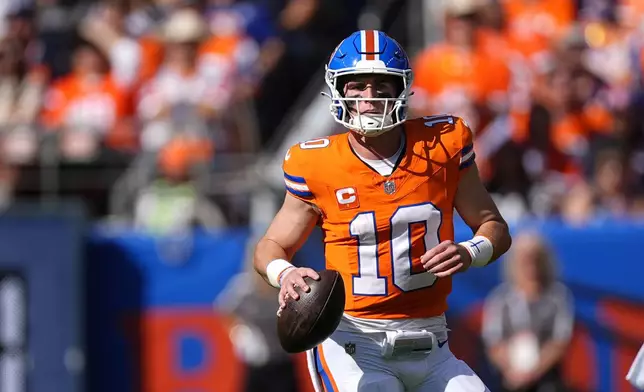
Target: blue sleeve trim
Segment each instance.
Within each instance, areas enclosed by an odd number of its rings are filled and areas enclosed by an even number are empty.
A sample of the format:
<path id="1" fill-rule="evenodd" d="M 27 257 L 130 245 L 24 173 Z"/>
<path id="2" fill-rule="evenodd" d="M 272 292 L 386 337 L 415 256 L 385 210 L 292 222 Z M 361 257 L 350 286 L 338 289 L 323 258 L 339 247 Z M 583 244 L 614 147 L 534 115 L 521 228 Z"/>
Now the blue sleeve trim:
<path id="1" fill-rule="evenodd" d="M 304 178 L 290 175 L 285 172 L 284 173 L 284 177 L 290 181 L 301 184 L 306 184 L 306 182 Z"/>
<path id="2" fill-rule="evenodd" d="M 462 170 L 467 168 L 472 165 L 475 161 L 475 153 L 473 153 L 471 157 L 467 160 L 465 161 L 460 164 L 459 169 Z"/>
<path id="3" fill-rule="evenodd" d="M 288 186 L 286 186 L 286 190 L 290 193 L 294 194 L 293 195 L 305 198 L 311 198 L 313 197 L 313 193 L 309 191 L 310 192 L 303 191 L 299 191 L 292 188 Z"/>

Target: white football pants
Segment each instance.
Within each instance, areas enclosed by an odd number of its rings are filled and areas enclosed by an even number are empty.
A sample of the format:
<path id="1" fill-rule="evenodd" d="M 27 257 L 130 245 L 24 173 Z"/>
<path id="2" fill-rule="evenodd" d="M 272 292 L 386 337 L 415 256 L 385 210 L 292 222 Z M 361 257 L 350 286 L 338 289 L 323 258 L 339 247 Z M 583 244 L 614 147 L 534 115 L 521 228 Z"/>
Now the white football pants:
<path id="1" fill-rule="evenodd" d="M 336 331 L 332 336 L 315 348 L 307 352 L 308 366 L 316 392 L 490 392 L 485 385 L 466 363 L 456 358 L 450 350 L 447 342 L 442 342 L 441 347 L 434 348 L 430 354 L 414 354 L 398 358 L 386 359 L 382 357 L 380 339 L 384 338 L 385 333 L 359 333 Z"/>

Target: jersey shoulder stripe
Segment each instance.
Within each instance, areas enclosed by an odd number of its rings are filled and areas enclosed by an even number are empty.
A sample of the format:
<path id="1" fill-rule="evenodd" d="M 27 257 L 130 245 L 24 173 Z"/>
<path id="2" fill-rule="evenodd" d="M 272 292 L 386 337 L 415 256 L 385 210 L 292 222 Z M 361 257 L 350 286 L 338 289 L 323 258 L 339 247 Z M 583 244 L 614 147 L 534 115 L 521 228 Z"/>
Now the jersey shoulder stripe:
<path id="1" fill-rule="evenodd" d="M 472 165 L 475 161 L 475 157 L 476 155 L 473 149 L 473 144 L 464 147 L 461 151 L 461 155 L 459 168 L 462 170 Z"/>
<path id="2" fill-rule="evenodd" d="M 284 179 L 286 190 L 291 193 L 297 196 L 304 198 L 308 198 L 313 197 L 313 194 L 306 183 L 306 180 L 302 177 L 290 175 L 284 171 Z"/>

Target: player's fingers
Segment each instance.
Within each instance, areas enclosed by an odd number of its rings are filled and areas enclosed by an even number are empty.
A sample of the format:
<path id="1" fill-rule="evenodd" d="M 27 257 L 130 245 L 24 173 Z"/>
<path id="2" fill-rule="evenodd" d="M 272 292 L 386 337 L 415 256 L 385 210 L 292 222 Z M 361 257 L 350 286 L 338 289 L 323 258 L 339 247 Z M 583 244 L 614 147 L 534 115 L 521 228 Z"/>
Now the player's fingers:
<path id="1" fill-rule="evenodd" d="M 438 277 L 444 277 L 452 275 L 459 271 L 462 267 L 463 265 L 464 264 L 459 262 L 457 265 L 445 271 L 440 272 L 438 273 L 433 274 Z"/>
<path id="2" fill-rule="evenodd" d="M 293 282 L 296 285 L 306 292 L 309 292 L 310 288 L 309 287 L 305 282 L 303 278 L 303 277 L 298 275 L 297 277 L 294 277 Z"/>
<path id="3" fill-rule="evenodd" d="M 279 309 L 281 309 L 285 308 L 286 304 L 286 298 L 287 292 L 284 290 L 280 290 L 278 297 Z"/>
<path id="4" fill-rule="evenodd" d="M 315 270 L 308 268 L 304 271 L 306 272 L 306 276 L 310 277 L 315 280 L 319 280 L 320 276 L 319 275 Z"/>
<path id="5" fill-rule="evenodd" d="M 458 256 L 453 256 L 449 258 L 448 259 L 444 260 L 436 265 L 433 265 L 428 271 L 431 273 L 435 274 L 438 272 L 442 272 L 451 268 L 456 264 L 459 263 L 460 259 Z"/>
<path id="6" fill-rule="evenodd" d="M 428 270 L 450 258 L 459 256 L 458 250 L 458 246 L 454 245 L 452 241 L 445 241 L 441 243 L 441 247 L 442 251 L 436 254 L 430 259 L 426 260 L 423 262 L 421 257 L 421 262 L 427 271 Z"/>
<path id="7" fill-rule="evenodd" d="M 295 300 L 297 300 L 299 299 L 299 295 L 296 291 L 294 285 L 291 283 L 290 282 L 287 286 L 287 292 L 288 296 L 289 296 Z"/>
<path id="8" fill-rule="evenodd" d="M 425 264 L 426 263 L 434 257 L 441 251 L 439 247 L 434 247 L 423 254 L 420 259 L 421 263 Z"/>
<path id="9" fill-rule="evenodd" d="M 451 257 L 451 255 L 444 251 L 435 255 L 430 259 L 423 263 L 423 266 L 426 270 L 431 272 L 431 269 L 443 263 Z"/>
<path id="10" fill-rule="evenodd" d="M 278 313 L 282 311 L 281 310 L 285 308 L 285 303 L 283 298 L 281 296 L 278 301 L 279 302 Z"/>
<path id="11" fill-rule="evenodd" d="M 433 258 L 437 255 L 445 251 L 449 246 L 452 242 L 453 241 L 450 241 L 446 240 L 426 252 L 421 257 L 421 263 L 425 264 L 425 263 Z"/>

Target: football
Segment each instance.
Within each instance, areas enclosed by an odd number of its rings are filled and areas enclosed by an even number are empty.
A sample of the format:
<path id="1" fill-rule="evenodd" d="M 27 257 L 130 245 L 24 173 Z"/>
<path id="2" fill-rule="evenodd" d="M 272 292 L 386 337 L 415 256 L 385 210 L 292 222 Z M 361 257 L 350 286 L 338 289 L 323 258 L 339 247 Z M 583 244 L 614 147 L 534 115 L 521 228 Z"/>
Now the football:
<path id="1" fill-rule="evenodd" d="M 286 306 L 277 319 L 277 327 L 278 335 L 282 348 L 289 353 L 299 353 L 313 348 L 322 342 L 332 334 L 339 324 L 345 307 L 345 292 L 343 280 L 339 272 L 332 270 L 323 270 L 318 272 L 320 279 L 316 281 L 308 277 L 304 278 L 310 289 L 309 293 L 303 292 L 300 287 L 295 288 L 300 297 L 297 301 L 292 299 L 287 299 Z"/>

